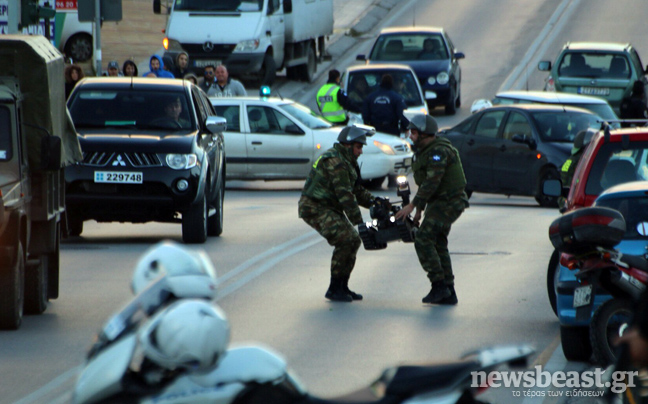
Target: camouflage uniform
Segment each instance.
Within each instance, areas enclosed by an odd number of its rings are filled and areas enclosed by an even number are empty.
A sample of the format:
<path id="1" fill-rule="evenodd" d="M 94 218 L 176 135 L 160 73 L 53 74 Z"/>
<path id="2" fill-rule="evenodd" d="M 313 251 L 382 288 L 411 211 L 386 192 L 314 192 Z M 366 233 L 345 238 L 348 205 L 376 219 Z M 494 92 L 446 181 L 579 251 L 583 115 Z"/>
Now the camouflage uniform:
<path id="1" fill-rule="evenodd" d="M 414 174 L 414 180 L 419 187 L 416 196 L 411 203 L 420 210 L 425 209 L 424 218 L 415 237 L 415 246 L 418 257 L 421 264 L 431 282 L 445 281 L 448 286 L 455 284 L 448 247 L 448 236 L 452 225 L 469 205 L 467 196 L 465 192 L 466 181 L 458 152 L 446 138 L 441 138 L 437 136 L 429 143 L 415 154 L 412 167 Z"/>
<path id="2" fill-rule="evenodd" d="M 315 162 L 303 189 L 299 204 L 299 216 L 325 238 L 330 245 L 335 247 L 331 263 L 331 278 L 348 277 L 353 269 L 357 252 L 361 244 L 361 239 L 353 226 L 364 222 L 358 205 L 369 208 L 374 198 L 360 183 L 359 167 L 350 150 L 339 143 L 327 151 Z"/>

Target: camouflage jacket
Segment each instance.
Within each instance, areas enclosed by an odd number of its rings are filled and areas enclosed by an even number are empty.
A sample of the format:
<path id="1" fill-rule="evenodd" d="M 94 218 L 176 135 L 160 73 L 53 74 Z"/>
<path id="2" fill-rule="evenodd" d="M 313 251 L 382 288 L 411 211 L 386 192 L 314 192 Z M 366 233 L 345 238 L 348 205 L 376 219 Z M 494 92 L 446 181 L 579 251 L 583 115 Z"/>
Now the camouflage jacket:
<path id="1" fill-rule="evenodd" d="M 466 181 L 459 154 L 448 139 L 436 136 L 433 140 L 415 154 L 412 167 L 415 181 L 419 187 L 416 195 L 412 202 L 417 208 L 422 209 L 429 203 L 453 204 L 459 201 L 467 208 L 468 200 L 465 191 Z"/>
<path id="2" fill-rule="evenodd" d="M 360 169 L 350 150 L 337 142 L 333 147 L 320 156 L 314 164 L 301 194 L 309 199 L 304 203 L 300 201 L 300 217 L 308 216 L 310 210 L 323 206 L 345 214 L 351 223 L 358 224 L 364 222 L 358 205 L 369 208 L 374 199 L 373 195 L 361 185 Z"/>

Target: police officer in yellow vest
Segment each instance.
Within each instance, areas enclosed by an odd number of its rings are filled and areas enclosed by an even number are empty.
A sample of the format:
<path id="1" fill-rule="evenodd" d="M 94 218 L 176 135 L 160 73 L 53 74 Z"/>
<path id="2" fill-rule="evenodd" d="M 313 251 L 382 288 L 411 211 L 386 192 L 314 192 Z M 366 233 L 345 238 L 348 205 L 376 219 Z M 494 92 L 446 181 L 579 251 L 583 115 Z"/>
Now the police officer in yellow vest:
<path id="1" fill-rule="evenodd" d="M 323 117 L 330 122 L 334 124 L 346 124 L 348 120 L 345 111 L 349 103 L 348 98 L 344 91 L 339 87 L 340 77 L 340 72 L 334 69 L 329 72 L 329 78 L 327 83 L 320 88 L 316 96 L 317 105 Z"/>

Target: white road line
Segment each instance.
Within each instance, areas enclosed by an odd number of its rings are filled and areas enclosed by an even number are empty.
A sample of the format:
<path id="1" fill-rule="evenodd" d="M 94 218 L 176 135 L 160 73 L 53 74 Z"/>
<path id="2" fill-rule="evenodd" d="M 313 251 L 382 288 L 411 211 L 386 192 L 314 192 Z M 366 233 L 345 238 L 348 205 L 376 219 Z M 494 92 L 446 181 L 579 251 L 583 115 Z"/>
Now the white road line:
<path id="1" fill-rule="evenodd" d="M 81 370 L 83 366 L 77 366 L 67 371 L 54 379 L 44 386 L 32 393 L 18 401 L 13 404 L 27 404 L 40 402 L 39 400 L 43 398 L 43 396 L 56 389 L 61 385 L 65 383 L 70 379 L 74 378 Z M 69 397 L 69 392 L 65 395 Z"/>

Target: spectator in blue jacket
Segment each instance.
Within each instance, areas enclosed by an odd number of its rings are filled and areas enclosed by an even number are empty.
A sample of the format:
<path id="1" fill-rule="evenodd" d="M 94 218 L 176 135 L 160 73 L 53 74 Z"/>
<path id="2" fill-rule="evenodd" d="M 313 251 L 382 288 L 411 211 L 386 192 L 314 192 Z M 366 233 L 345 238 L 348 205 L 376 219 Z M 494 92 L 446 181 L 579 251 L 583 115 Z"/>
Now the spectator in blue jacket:
<path id="1" fill-rule="evenodd" d="M 151 73 L 160 78 L 175 78 L 173 74 L 163 68 L 164 64 L 162 60 L 158 55 L 152 55 L 149 63 L 150 71 L 143 74 L 143 77 L 148 77 Z"/>
<path id="2" fill-rule="evenodd" d="M 391 75 L 386 74 L 381 78 L 380 88 L 369 95 L 364 101 L 362 113 L 363 122 L 374 127 L 378 131 L 394 135 L 399 136 L 401 131 L 405 131 L 408 121 L 402 112 L 407 108 L 404 98 L 399 94 L 393 90 L 393 79 Z"/>

